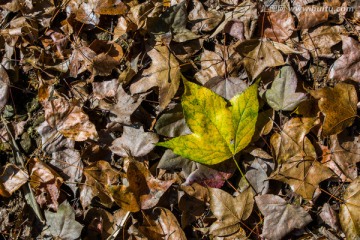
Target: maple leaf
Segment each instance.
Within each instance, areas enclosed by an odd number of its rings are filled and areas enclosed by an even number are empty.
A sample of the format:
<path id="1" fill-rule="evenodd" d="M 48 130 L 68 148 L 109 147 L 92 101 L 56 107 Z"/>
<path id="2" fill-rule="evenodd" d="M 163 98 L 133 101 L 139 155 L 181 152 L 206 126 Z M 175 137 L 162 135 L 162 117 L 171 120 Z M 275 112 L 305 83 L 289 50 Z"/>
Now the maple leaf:
<path id="1" fill-rule="evenodd" d="M 266 13 L 267 18 L 266 19 L 267 22 L 270 26 L 264 30 L 264 37 L 270 38 L 270 39 L 274 41 L 283 42 L 287 40 L 292 34 L 295 28 L 294 18 L 293 17 L 289 10 L 285 10 L 284 11 L 280 11 L 270 12 Z"/>
<path id="2" fill-rule="evenodd" d="M 294 110 L 301 101 L 305 100 L 306 96 L 304 93 L 297 93 L 295 92 L 297 85 L 297 80 L 295 72 L 291 66 L 285 66 L 281 68 L 279 73 L 276 77 L 272 84 L 271 89 L 267 90 L 265 95 L 268 103 L 273 109 L 277 111 L 281 110 L 286 111 L 290 111 Z"/>
<path id="3" fill-rule="evenodd" d="M 171 148 L 177 154 L 194 161 L 209 165 L 219 163 L 233 156 L 247 146 L 250 142 L 255 130 L 255 126 L 258 113 L 257 84 L 251 86 L 241 94 L 234 96 L 230 101 L 231 105 L 229 108 L 225 99 L 206 88 L 190 82 L 184 79 L 185 88 L 185 92 L 182 98 L 182 104 L 186 121 L 193 134 L 178 137 L 165 142 L 159 143 L 156 145 Z"/>
<path id="4" fill-rule="evenodd" d="M 158 45 L 148 52 L 148 54 L 152 60 L 150 68 L 144 70 L 142 77 L 138 82 L 134 83 L 130 86 L 130 90 L 132 94 L 140 93 L 145 92 L 154 87 L 159 87 L 159 95 L 160 109 L 162 110 L 166 108 L 166 107 L 177 92 L 180 82 L 180 68 L 179 63 L 173 54 L 169 51 L 168 47 Z"/>

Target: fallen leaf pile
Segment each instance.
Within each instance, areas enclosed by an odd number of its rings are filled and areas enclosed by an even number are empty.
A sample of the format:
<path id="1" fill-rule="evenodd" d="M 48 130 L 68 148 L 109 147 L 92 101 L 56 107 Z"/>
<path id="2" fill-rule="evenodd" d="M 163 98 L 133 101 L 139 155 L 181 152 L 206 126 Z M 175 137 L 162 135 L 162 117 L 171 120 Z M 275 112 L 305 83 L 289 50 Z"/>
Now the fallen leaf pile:
<path id="1" fill-rule="evenodd" d="M 360 3 L 352 0 L 170 0 L 139 1 L 135 0 L 0 0 L 0 233 L 4 239 L 289 239 L 360 239 L 360 12 Z"/>

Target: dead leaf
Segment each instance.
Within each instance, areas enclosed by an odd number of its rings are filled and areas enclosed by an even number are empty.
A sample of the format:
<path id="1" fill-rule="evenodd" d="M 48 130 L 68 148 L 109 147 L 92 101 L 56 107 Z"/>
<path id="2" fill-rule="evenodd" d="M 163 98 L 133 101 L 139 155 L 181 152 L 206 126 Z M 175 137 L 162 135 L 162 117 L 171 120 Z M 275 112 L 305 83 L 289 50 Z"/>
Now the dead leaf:
<path id="1" fill-rule="evenodd" d="M 327 203 L 326 202 L 323 206 L 319 215 L 324 222 L 335 230 L 338 231 L 339 229 L 339 221 L 338 216 L 335 210 Z"/>
<path id="2" fill-rule="evenodd" d="M 228 100 L 229 100 L 236 95 L 242 93 L 247 87 L 248 89 L 248 84 L 247 84 L 239 78 L 233 77 L 229 77 L 224 79 L 220 77 L 216 77 L 212 78 L 204 84 L 204 86 L 209 88 L 216 93 L 221 96 Z"/>
<path id="3" fill-rule="evenodd" d="M 328 87 L 317 90 L 309 91 L 314 98 L 319 100 L 318 102 L 319 108 L 325 117 L 323 125 L 323 130 L 322 134 L 326 136 L 337 134 L 344 130 L 347 127 L 351 126 L 357 114 L 357 104 L 358 100 L 356 91 L 353 85 L 348 84 L 344 83 L 339 83 L 333 88 L 328 88 Z"/>
<path id="4" fill-rule="evenodd" d="M 241 52 L 244 56 L 243 63 L 246 70 L 250 79 L 254 80 L 257 77 L 267 68 L 279 66 L 284 65 L 285 63 L 281 54 L 270 42 L 259 41 L 253 42 L 255 41 L 248 41 L 250 42 L 245 41 L 238 46 L 238 49 L 242 49 L 242 46 L 249 43 L 254 44 L 255 42 L 256 46 L 252 45 L 252 47 L 248 48 L 250 51 L 246 50 L 246 52 Z"/>
<path id="5" fill-rule="evenodd" d="M 289 159 L 285 162 L 281 164 L 279 168 L 271 174 L 271 179 L 277 180 L 289 184 L 292 190 L 302 196 L 304 199 L 311 200 L 315 191 L 319 187 L 319 183 L 333 176 L 333 172 L 328 168 L 324 166 L 313 158 L 309 157 L 301 158 L 303 157 L 294 157 Z"/>
<path id="6" fill-rule="evenodd" d="M 0 177 L 0 195 L 3 197 L 9 197 L 24 184 L 28 181 L 29 177 L 27 173 L 15 165 L 10 163 L 7 163 L 2 169 L 2 171 Z"/>
<path id="7" fill-rule="evenodd" d="M 241 59 L 241 57 L 235 50 L 236 45 L 225 46 L 221 45 L 215 45 L 215 52 L 206 50 L 201 54 L 201 70 L 195 74 L 195 78 L 201 83 L 204 84 L 211 79 L 215 77 L 226 77 L 231 76 L 236 73 L 236 71 L 239 67 L 238 63 Z"/>
<path id="8" fill-rule="evenodd" d="M 342 228 L 346 235 L 347 239 L 358 239 L 360 235 L 360 215 L 358 214 L 360 211 L 360 178 L 358 177 L 349 185 L 345 191 L 343 198 L 345 203 L 340 205 L 340 221 Z"/>
<path id="9" fill-rule="evenodd" d="M 189 20 L 194 22 L 195 23 L 191 30 L 194 32 L 207 32 L 213 30 L 222 20 L 224 16 L 224 12 L 216 11 L 215 9 L 211 9 L 205 10 L 202 3 L 198 0 L 193 0 L 194 8 L 189 12 L 188 16 Z"/>
<path id="10" fill-rule="evenodd" d="M 8 99 L 9 93 L 9 86 L 10 82 L 9 77 L 5 69 L 1 64 L 0 66 L 0 103 L 0 109 L 2 109 L 6 104 Z"/>
<path id="11" fill-rule="evenodd" d="M 191 132 L 187 125 L 183 114 L 182 109 L 180 104 L 178 104 L 175 108 L 165 113 L 163 113 L 157 121 L 155 127 L 156 132 L 161 135 L 168 137 L 176 137 L 178 136 L 190 134 Z"/>
<path id="12" fill-rule="evenodd" d="M 146 236 L 150 239 L 159 239 L 159 236 L 161 236 L 161 239 L 174 240 L 185 240 L 187 239 L 176 218 L 173 213 L 169 210 L 165 208 L 155 208 L 155 211 L 151 215 L 147 215 L 146 218 L 149 221 L 145 221 L 144 225 L 140 226 L 139 230 Z"/>
<path id="13" fill-rule="evenodd" d="M 78 186 L 77 188 L 77 183 L 80 183 L 82 177 L 83 169 L 83 163 L 81 159 L 80 153 L 78 151 L 70 149 L 65 149 L 65 150 L 57 152 L 53 152 L 52 155 L 52 159 L 50 162 L 51 165 L 55 167 L 55 169 L 59 171 L 59 173 L 65 181 L 68 181 L 69 183 L 65 182 L 65 184 L 69 186 L 72 190 L 75 196 Z"/>
<path id="14" fill-rule="evenodd" d="M 283 11 L 278 11 L 266 13 L 266 17 L 264 18 L 268 21 L 264 23 L 269 25 L 269 27 L 265 28 L 264 33 L 264 37 L 270 38 L 271 40 L 279 42 L 283 42 L 287 40 L 291 36 L 294 31 L 295 27 L 294 19 L 292 15 L 289 10 L 285 10 Z"/>
<path id="15" fill-rule="evenodd" d="M 75 220 L 75 212 L 74 210 L 67 201 L 65 201 L 60 205 L 56 213 L 45 210 L 45 215 L 49 229 L 46 230 L 56 239 L 71 240 L 79 238 L 83 227 L 80 223 Z"/>
<path id="16" fill-rule="evenodd" d="M 120 182 L 120 174 L 118 171 L 111 167 L 109 163 L 105 161 L 98 161 L 85 168 L 84 169 L 83 173 L 85 177 L 85 183 L 79 185 L 80 191 L 80 200 L 81 204 L 84 209 L 88 207 L 91 203 L 94 197 L 99 197 L 100 203 L 107 207 L 111 207 L 113 202 L 111 195 L 107 190 L 107 186 L 116 185 Z"/>
<path id="17" fill-rule="evenodd" d="M 130 86 L 130 90 L 132 94 L 141 93 L 145 92 L 154 87 L 159 87 L 159 95 L 160 109 L 164 110 L 176 93 L 180 83 L 180 67 L 178 62 L 173 54 L 169 50 L 166 46 L 157 45 L 153 49 L 148 52 L 148 54 L 152 60 L 150 68 L 144 70 L 142 74 L 142 78 L 138 81 Z"/>
<path id="18" fill-rule="evenodd" d="M 138 129 L 130 127 L 124 126 L 123 136 L 114 140 L 110 148 L 112 152 L 120 156 L 125 157 L 132 157 L 130 156 L 137 157 L 144 156 L 150 152 L 155 146 L 159 139 L 158 138 L 157 134 L 149 132 L 144 132 L 143 126 Z"/>
<path id="19" fill-rule="evenodd" d="M 277 111 L 281 110 L 286 111 L 291 111 L 295 109 L 300 102 L 305 100 L 306 96 L 304 93 L 296 92 L 297 84 L 297 79 L 296 74 L 294 70 L 291 66 L 285 66 L 281 68 L 281 69 L 272 84 L 271 89 L 267 90 L 265 95 L 268 103 L 273 109 Z"/>
<path id="20" fill-rule="evenodd" d="M 101 99 L 114 97 L 116 94 L 116 89 L 118 89 L 119 83 L 118 79 L 113 79 L 109 81 L 97 82 L 92 82 L 93 94 L 94 98 L 98 99 L 102 100 Z"/>
<path id="21" fill-rule="evenodd" d="M 152 208 L 156 206 L 161 197 L 174 182 L 175 180 L 162 181 L 152 176 L 150 172 L 142 163 L 135 161 L 131 161 L 128 167 L 127 172 L 127 178 L 129 182 L 129 188 L 125 191 L 130 191 L 134 194 L 136 201 L 142 210 L 148 209 Z M 130 200 L 135 199 L 132 197 L 127 199 Z"/>
<path id="22" fill-rule="evenodd" d="M 265 217 L 264 221 L 264 225 L 262 231 L 262 237 L 268 239 L 281 239 L 290 232 L 296 228 L 300 229 L 304 227 L 312 221 L 311 217 L 302 207 L 289 204 L 283 199 L 279 196 L 268 194 L 264 194 L 266 195 L 256 196 L 255 199 L 256 203 L 261 212 Z"/>
<path id="23" fill-rule="evenodd" d="M 64 180 L 51 168 L 45 163 L 36 158 L 32 158 L 29 162 L 30 181 L 31 187 L 35 190 L 36 199 L 40 206 L 46 206 L 51 208 L 56 211 L 58 210 L 58 199 L 60 195 L 60 188 Z"/>
<path id="24" fill-rule="evenodd" d="M 250 166 L 246 173 L 246 178 L 249 182 L 255 189 L 256 193 L 261 194 L 266 194 L 269 190 L 269 182 L 268 178 L 270 174 L 274 169 L 275 165 L 275 163 L 259 158 L 255 158 L 255 159 Z"/>
<path id="25" fill-rule="evenodd" d="M 351 79 L 355 81 L 360 82 L 360 55 L 358 54 L 360 51 L 360 43 L 352 38 L 350 37 L 342 36 L 342 45 L 343 55 L 338 59 L 334 63 L 332 67 L 329 72 L 329 78 L 339 79 L 339 80 L 343 81 L 347 79 Z"/>
<path id="26" fill-rule="evenodd" d="M 314 125 L 314 120 L 305 118 L 293 118 L 286 122 L 281 132 L 282 133 L 275 133 L 271 136 L 270 143 L 271 144 L 274 158 L 278 163 L 282 163 L 295 156 L 310 156 L 316 158 L 316 153 L 314 147 L 310 141 L 306 136 Z"/>
<path id="27" fill-rule="evenodd" d="M 315 26 L 327 21 L 330 14 L 326 11 L 312 11 L 312 9 L 314 5 L 310 5 L 311 6 L 302 6 L 301 11 L 297 13 L 296 14 L 298 18 L 299 23 L 298 24 L 298 28 L 303 29 L 308 29 Z M 317 6 L 315 5 L 316 7 L 320 7 L 322 6 Z"/>

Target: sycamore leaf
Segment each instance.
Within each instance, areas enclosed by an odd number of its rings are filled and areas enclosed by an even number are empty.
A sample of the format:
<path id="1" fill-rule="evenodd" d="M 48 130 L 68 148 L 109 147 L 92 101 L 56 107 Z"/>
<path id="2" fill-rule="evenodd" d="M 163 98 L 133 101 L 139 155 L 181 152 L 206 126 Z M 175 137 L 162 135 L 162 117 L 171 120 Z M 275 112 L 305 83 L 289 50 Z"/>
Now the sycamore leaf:
<path id="1" fill-rule="evenodd" d="M 297 93 L 295 92 L 297 85 L 297 81 L 296 74 L 294 70 L 291 66 L 284 66 L 276 77 L 272 84 L 271 89 L 267 90 L 265 95 L 268 103 L 273 109 L 277 111 L 281 110 L 286 111 L 290 111 L 294 110 L 297 105 L 302 101 L 305 100 L 306 96 L 304 93 Z"/>
<path id="2" fill-rule="evenodd" d="M 258 112 L 257 84 L 251 86 L 241 94 L 234 96 L 230 101 L 231 105 L 229 108 L 227 102 L 220 96 L 208 89 L 184 80 L 185 88 L 185 92 L 182 99 L 182 104 L 186 121 L 193 134 L 177 137 L 166 142 L 158 143 L 158 146 L 170 148 L 177 154 L 194 161 L 210 165 L 219 163 L 231 157 L 244 148 L 249 144 L 254 133 Z"/>
<path id="3" fill-rule="evenodd" d="M 359 215 L 360 209 L 360 177 L 356 178 L 348 187 L 345 191 L 344 196 L 344 203 L 340 207 L 340 221 L 342 228 L 346 235 L 347 239 L 359 239 L 360 233 L 360 213 Z"/>
<path id="4" fill-rule="evenodd" d="M 299 206 L 291 205 L 289 204 L 283 199 L 278 196 L 270 194 L 264 194 L 266 195 L 256 196 L 255 199 L 256 203 L 259 209 L 264 216 L 265 217 L 263 230 L 262 237 L 266 239 L 282 239 L 286 234 L 290 232 L 296 228 L 300 229 L 302 228 L 312 221 L 311 217 L 304 209 Z"/>
<path id="5" fill-rule="evenodd" d="M 132 94 L 140 93 L 145 92 L 154 87 L 159 87 L 159 100 L 161 109 L 165 109 L 166 107 L 174 96 L 179 86 L 180 80 L 179 63 L 173 54 L 169 50 L 166 46 L 155 46 L 154 49 L 150 50 L 148 54 L 152 60 L 152 63 L 149 69 L 144 70 L 142 77 L 139 81 L 135 83 L 130 86 L 130 90 Z"/>

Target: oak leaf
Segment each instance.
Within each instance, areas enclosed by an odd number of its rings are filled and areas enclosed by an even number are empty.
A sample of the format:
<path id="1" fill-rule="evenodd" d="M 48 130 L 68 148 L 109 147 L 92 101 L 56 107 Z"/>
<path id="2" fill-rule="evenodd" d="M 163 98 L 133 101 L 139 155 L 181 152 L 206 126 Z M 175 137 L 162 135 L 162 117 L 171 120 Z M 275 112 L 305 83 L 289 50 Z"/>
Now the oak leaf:
<path id="1" fill-rule="evenodd" d="M 230 101 L 231 105 L 229 108 L 227 102 L 220 96 L 206 88 L 184 80 L 185 88 L 185 92 L 182 98 L 182 104 L 186 121 L 193 134 L 178 137 L 165 142 L 158 143 L 158 146 L 170 148 L 177 154 L 194 161 L 201 163 L 210 165 L 219 163 L 233 156 L 247 146 L 250 142 L 255 130 L 255 126 L 258 113 L 257 84 L 251 86 L 241 94 L 234 96 Z"/>

